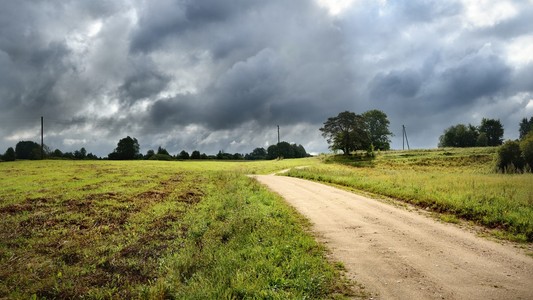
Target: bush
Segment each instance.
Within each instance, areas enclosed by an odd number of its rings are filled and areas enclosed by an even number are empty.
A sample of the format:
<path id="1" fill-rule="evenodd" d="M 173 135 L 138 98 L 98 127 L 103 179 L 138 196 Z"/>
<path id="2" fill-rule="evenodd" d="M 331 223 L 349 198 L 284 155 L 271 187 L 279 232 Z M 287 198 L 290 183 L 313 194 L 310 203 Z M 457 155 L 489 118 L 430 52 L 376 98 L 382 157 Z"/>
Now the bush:
<path id="1" fill-rule="evenodd" d="M 530 131 L 523 139 L 520 143 L 520 148 L 524 162 L 524 163 L 528 168 L 530 171 L 533 167 L 533 131 Z"/>
<path id="2" fill-rule="evenodd" d="M 167 154 L 154 154 L 148 159 L 151 160 L 156 160 L 167 161 L 171 161 L 175 159 L 171 156 Z"/>
<path id="3" fill-rule="evenodd" d="M 496 161 L 496 167 L 497 171 L 505 173 L 515 173 L 522 172 L 524 167 L 524 162 L 520 148 L 520 144 L 518 142 L 510 140 L 506 142 L 498 149 Z"/>

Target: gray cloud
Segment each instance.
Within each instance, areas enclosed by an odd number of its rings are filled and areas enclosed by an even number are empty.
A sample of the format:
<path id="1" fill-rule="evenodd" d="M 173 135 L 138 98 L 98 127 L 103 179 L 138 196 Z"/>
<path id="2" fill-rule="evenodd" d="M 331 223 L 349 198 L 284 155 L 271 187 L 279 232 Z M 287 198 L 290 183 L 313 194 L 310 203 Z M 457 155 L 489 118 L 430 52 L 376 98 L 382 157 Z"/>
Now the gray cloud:
<path id="1" fill-rule="evenodd" d="M 89 152 L 105 155 L 112 151 L 119 139 L 127 135 L 138 137 L 143 151 L 163 145 L 174 153 L 184 150 L 247 152 L 258 146 L 266 146 L 276 141 L 276 125 L 281 125 L 283 139 L 302 144 L 311 152 L 327 151 L 327 145 L 317 130 L 327 118 L 345 110 L 360 112 L 376 108 L 387 112 L 396 135 L 392 147 L 401 147 L 401 124 L 407 125 L 411 143 L 414 147 L 436 147 L 439 136 L 445 128 L 456 123 L 478 123 L 482 117 L 501 118 L 508 138 L 515 138 L 520 118 L 533 115 L 533 62 L 524 55 L 511 50 L 533 47 L 533 43 L 521 45 L 533 37 L 531 22 L 533 9 L 528 1 L 507 1 L 515 10 L 504 19 L 486 14 L 477 17 L 497 19 L 481 22 L 469 19 L 468 10 L 462 1 L 355 1 L 352 7 L 335 16 L 311 0 L 282 1 L 212 0 L 165 0 L 156 2 L 99 0 L 95 1 L 3 1 L 0 7 L 0 152 L 22 139 L 38 139 L 39 116 L 45 116 L 47 145 L 69 151 L 85 146 Z"/>

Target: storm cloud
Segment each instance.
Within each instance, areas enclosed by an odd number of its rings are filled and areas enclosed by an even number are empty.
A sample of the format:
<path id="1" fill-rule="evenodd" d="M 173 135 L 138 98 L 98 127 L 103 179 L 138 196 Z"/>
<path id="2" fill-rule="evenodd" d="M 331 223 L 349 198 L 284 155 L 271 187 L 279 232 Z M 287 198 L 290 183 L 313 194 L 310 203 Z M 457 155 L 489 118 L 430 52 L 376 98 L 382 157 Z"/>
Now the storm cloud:
<path id="1" fill-rule="evenodd" d="M 71 151 L 84 147 L 90 152 L 104 156 L 111 152 L 119 139 L 128 135 L 139 139 L 142 152 L 162 146 L 174 154 L 182 150 L 215 153 L 221 150 L 228 152 L 250 152 L 256 147 L 265 147 L 277 141 L 276 125 L 280 125 L 283 140 L 302 144 L 310 152 L 326 152 L 328 147 L 318 130 L 327 118 L 346 110 L 360 113 L 372 109 L 382 109 L 391 119 L 391 130 L 397 133 L 392 148 L 401 148 L 401 126 L 406 125 L 412 147 L 435 148 L 444 128 L 457 123 L 478 124 L 483 117 L 500 119 L 505 126 L 505 138 L 517 138 L 519 120 L 533 115 L 533 3 L 527 0 L 506 1 L 358 0 L 348 1 L 342 6 L 332 0 L 257 1 L 241 0 L 172 0 L 150 1 L 135 0 L 55 1 L 2 1 L 0 7 L 0 152 L 22 140 L 39 140 L 41 115 L 45 120 L 45 142 L 50 148 Z"/>

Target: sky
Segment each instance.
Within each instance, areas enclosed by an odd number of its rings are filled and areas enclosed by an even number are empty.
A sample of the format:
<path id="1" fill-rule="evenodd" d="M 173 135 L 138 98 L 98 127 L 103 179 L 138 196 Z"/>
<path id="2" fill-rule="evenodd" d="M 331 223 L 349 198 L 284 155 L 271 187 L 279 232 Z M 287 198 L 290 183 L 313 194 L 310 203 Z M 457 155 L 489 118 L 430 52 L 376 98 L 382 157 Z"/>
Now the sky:
<path id="1" fill-rule="evenodd" d="M 328 145 L 318 130 L 327 119 L 345 111 L 360 113 L 377 108 L 389 115 L 393 149 L 402 149 L 402 125 L 405 125 L 411 148 L 435 148 L 444 129 L 459 123 L 479 125 L 483 117 L 499 119 L 504 126 L 506 139 L 517 139 L 520 119 L 533 116 L 533 0 L 182 0 L 16 0 L 0 0 L 0 153 L 22 140 L 40 141 L 40 117 L 44 117 L 44 141 L 52 150 L 73 151 L 82 148 L 99 156 L 107 156 L 122 138 L 129 136 L 138 138 L 142 153 L 161 146 L 174 155 L 182 151 L 248 153 L 257 147 L 267 147 L 277 142 L 277 125 L 282 140 L 303 145 L 309 153 L 329 152 Z"/>

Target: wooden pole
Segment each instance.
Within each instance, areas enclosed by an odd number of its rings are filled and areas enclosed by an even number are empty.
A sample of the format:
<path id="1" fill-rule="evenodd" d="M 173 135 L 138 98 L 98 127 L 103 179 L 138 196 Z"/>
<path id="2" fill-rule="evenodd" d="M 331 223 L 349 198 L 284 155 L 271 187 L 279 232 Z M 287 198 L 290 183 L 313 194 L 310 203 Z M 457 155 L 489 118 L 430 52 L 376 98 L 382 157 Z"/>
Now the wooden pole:
<path id="1" fill-rule="evenodd" d="M 44 123 L 43 116 L 41 116 L 41 159 L 44 159 L 44 125 L 43 127 Z"/>

